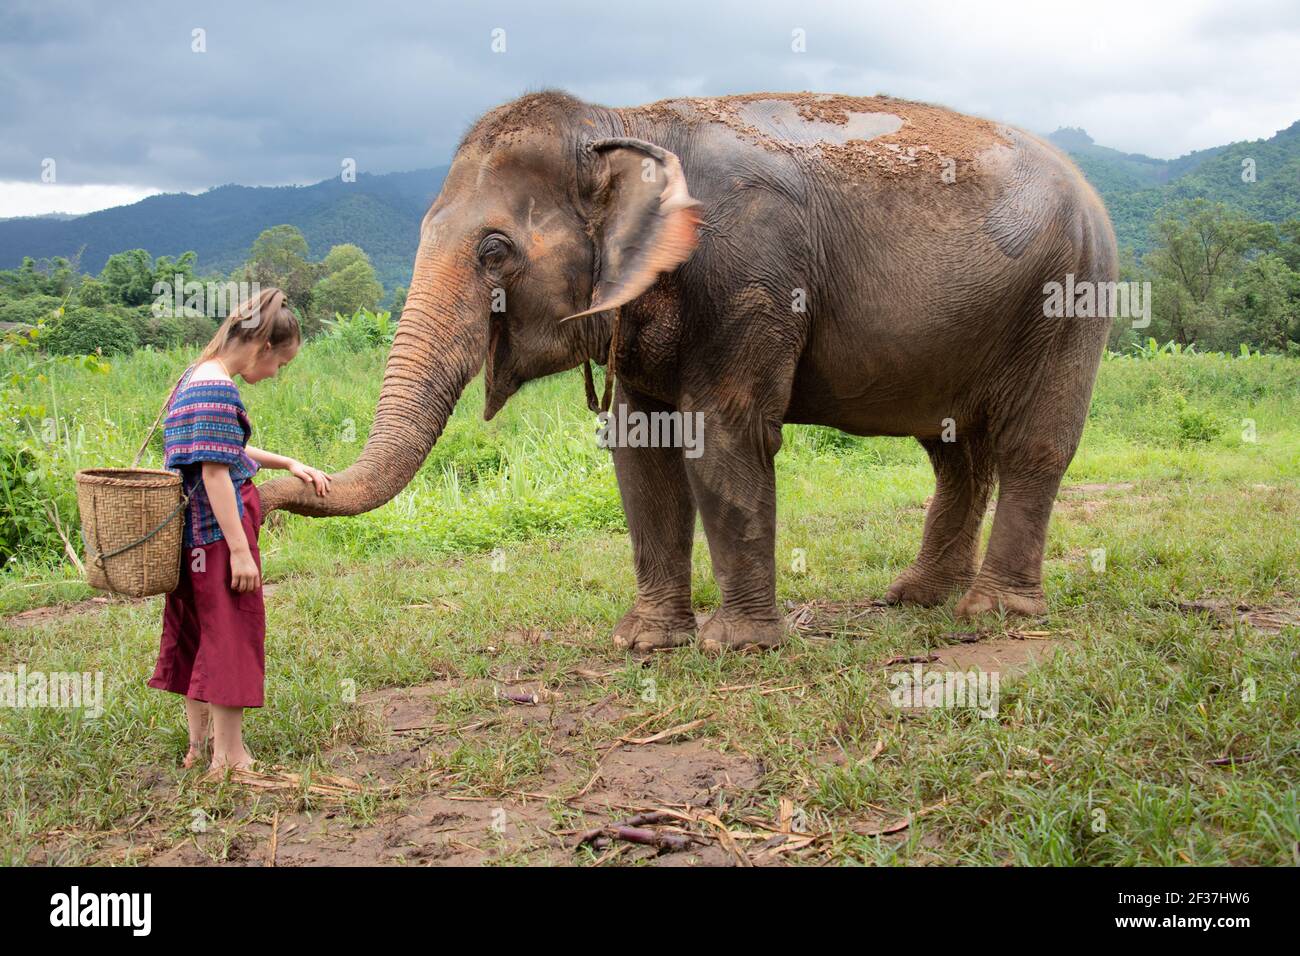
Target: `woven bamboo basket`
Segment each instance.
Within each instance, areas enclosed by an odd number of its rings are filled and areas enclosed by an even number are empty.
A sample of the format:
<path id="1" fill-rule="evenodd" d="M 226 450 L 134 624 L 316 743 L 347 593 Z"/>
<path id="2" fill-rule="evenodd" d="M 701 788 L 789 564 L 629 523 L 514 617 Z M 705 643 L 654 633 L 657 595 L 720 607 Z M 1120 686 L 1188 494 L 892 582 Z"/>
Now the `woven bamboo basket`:
<path id="1" fill-rule="evenodd" d="M 130 468 L 97 468 L 78 471 L 75 476 L 85 555 L 85 578 L 92 587 L 132 597 L 140 597 L 171 592 L 179 584 L 186 502 L 181 475 L 170 470 L 142 469 L 138 467 L 181 384 L 178 380 L 138 449 Z"/>
<path id="2" fill-rule="evenodd" d="M 179 581 L 185 501 L 180 474 L 171 471 L 133 468 L 104 468 L 79 471 L 75 476 L 86 558 L 85 569 L 87 582 L 93 587 L 134 597 L 162 594 L 174 590 Z"/>

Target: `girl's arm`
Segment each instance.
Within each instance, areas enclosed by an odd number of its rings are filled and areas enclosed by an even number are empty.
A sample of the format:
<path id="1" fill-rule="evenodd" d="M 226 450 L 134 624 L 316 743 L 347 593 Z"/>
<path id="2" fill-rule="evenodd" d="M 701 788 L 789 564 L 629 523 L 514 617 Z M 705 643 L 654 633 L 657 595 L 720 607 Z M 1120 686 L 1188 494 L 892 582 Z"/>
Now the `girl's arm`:
<path id="1" fill-rule="evenodd" d="M 313 485 L 318 496 L 325 496 L 330 491 L 330 478 L 324 472 L 293 459 L 250 446 L 245 447 L 245 453 L 262 467 L 274 469 L 284 469 L 304 481 Z"/>
<path id="2" fill-rule="evenodd" d="M 260 585 L 260 576 L 239 516 L 233 483 L 230 477 L 229 466 L 220 462 L 203 461 L 202 466 L 202 479 L 208 498 L 231 554 L 231 588 L 237 592 L 255 591 Z"/>
<path id="3" fill-rule="evenodd" d="M 245 453 L 262 467 L 274 469 L 288 469 L 295 460 L 248 445 L 245 449 Z"/>

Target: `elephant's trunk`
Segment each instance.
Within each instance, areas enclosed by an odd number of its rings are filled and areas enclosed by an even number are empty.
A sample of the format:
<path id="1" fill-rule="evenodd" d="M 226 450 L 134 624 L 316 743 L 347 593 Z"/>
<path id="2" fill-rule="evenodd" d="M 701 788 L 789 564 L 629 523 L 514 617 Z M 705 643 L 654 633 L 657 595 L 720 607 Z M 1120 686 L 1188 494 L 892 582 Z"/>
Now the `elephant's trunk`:
<path id="1" fill-rule="evenodd" d="M 430 254 L 422 248 L 386 367 L 374 421 L 362 453 L 355 463 L 332 478 L 331 491 L 323 497 L 294 476 L 279 477 L 259 487 L 265 514 L 278 508 L 309 516 L 353 515 L 377 508 L 393 498 L 410 482 L 443 430 L 464 387 L 480 368 L 486 353 L 486 288 L 463 258 L 452 253 Z"/>

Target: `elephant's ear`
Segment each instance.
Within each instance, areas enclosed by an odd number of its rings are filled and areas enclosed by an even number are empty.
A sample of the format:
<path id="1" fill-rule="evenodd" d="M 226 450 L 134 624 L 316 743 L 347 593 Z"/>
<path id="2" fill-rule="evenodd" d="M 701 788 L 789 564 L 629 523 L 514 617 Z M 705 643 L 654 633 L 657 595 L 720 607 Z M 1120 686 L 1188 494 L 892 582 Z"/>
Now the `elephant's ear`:
<path id="1" fill-rule="evenodd" d="M 590 150 L 605 163 L 595 219 L 598 254 L 590 308 L 561 320 L 577 318 L 616 308 L 634 299 L 650 287 L 661 273 L 671 271 L 688 257 L 697 244 L 698 202 L 691 197 L 677 155 L 646 141 L 630 138 L 607 138 L 590 143 Z"/>

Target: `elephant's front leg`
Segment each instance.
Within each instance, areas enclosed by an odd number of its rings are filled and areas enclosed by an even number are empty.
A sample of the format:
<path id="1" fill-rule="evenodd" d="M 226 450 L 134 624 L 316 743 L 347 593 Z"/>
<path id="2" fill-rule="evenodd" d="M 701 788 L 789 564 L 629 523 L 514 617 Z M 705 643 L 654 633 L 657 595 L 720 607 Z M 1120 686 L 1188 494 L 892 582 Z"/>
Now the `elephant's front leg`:
<path id="1" fill-rule="evenodd" d="M 617 647 L 640 653 L 687 644 L 694 640 L 696 627 L 691 602 L 691 555 L 696 514 L 684 465 L 681 447 L 614 447 L 614 465 L 631 539 L 637 583 L 637 599 L 615 628 L 613 639 Z M 668 407 L 625 388 L 619 382 L 612 414 L 667 412 Z M 618 424 L 611 419 L 608 427 L 613 431 Z"/>
<path id="2" fill-rule="evenodd" d="M 775 647 L 784 641 L 784 626 L 775 601 L 775 533 L 776 499 L 773 457 L 780 445 L 780 425 L 753 419 L 743 423 L 728 424 L 703 412 L 702 455 L 685 459 L 692 492 L 702 517 L 710 549 L 714 573 L 723 597 L 720 609 L 701 627 L 700 645 L 707 652 Z"/>

